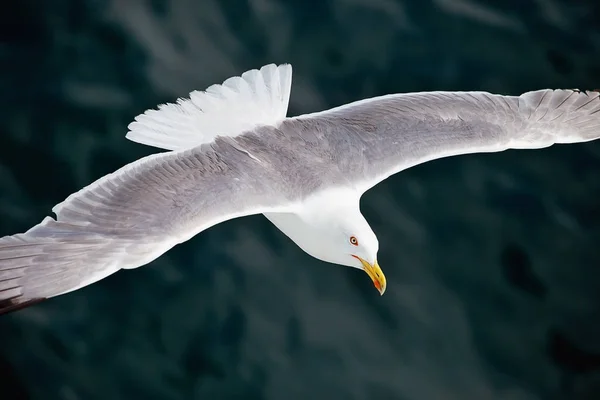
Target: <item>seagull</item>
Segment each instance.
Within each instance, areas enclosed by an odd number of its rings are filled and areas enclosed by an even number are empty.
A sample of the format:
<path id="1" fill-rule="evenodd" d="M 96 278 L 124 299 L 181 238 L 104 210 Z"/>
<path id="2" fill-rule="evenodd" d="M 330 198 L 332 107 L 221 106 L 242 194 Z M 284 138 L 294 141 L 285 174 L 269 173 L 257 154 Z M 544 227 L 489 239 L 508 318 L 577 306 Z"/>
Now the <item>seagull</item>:
<path id="1" fill-rule="evenodd" d="M 600 93 L 593 91 L 543 89 L 514 96 L 477 92 L 421 92 L 384 95 L 351 103 L 320 112 L 287 117 L 293 70 L 290 64 L 269 64 L 216 84 L 138 115 L 128 127 L 127 140 L 165 150 L 139 159 L 73 193 L 51 210 L 56 217 L 47 217 L 26 232 L 0 238 L 0 313 L 7 313 L 87 286 L 123 269 L 132 269 L 148 264 L 178 244 L 219 223 L 247 215 L 262 214 L 309 255 L 323 261 L 364 270 L 382 296 L 386 289 L 386 278 L 376 259 L 380 243 L 362 214 L 358 205 L 364 192 L 395 173 L 431 160 L 469 153 L 499 152 L 509 149 L 541 149 L 555 144 L 585 142 L 600 138 Z"/>

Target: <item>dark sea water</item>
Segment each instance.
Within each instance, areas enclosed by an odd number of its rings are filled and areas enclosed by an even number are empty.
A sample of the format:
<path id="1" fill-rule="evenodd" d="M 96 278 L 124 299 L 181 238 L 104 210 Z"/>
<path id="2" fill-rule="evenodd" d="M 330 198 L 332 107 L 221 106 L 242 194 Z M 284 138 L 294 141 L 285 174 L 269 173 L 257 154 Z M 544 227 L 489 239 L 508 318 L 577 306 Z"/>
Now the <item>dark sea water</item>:
<path id="1" fill-rule="evenodd" d="M 388 277 L 388 291 L 381 298 L 363 272 L 319 262 L 304 253 L 260 215 L 216 225 L 139 270 L 122 271 L 96 284 L 0 318 L 0 399 L 113 399 L 336 399 L 467 400 L 600 399 L 600 141 L 531 151 L 519 150 L 442 159 L 414 167 L 381 183 L 363 196 L 362 209 L 380 240 L 379 261 Z M 133 160 L 157 150 L 125 140 L 126 125 L 146 109 L 270 62 L 290 62 L 295 69 L 289 116 L 314 111 L 372 96 L 398 92 L 437 90 L 483 90 L 510 95 L 543 88 L 600 88 L 600 2 L 593 0 L 297 0 L 291 1 L 159 0 L 25 0 L 3 4 L 0 14 L 0 236 L 23 232 L 49 214 L 52 206 L 83 186 Z"/>

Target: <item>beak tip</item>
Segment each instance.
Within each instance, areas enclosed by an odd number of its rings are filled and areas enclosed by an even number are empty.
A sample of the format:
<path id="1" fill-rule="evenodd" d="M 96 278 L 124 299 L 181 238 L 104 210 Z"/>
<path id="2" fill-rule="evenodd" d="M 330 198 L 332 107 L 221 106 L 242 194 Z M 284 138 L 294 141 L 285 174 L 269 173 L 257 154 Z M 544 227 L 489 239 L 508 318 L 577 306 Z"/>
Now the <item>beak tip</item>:
<path id="1" fill-rule="evenodd" d="M 380 282 L 376 280 L 375 282 L 374 280 L 374 286 L 376 288 L 382 297 L 386 290 L 386 286 L 382 286 Z"/>
<path id="2" fill-rule="evenodd" d="M 387 286 L 385 276 L 382 271 L 377 261 L 372 264 L 357 256 L 353 256 L 360 261 L 363 266 L 363 270 L 367 273 L 372 280 L 375 287 L 382 297 L 385 292 Z"/>

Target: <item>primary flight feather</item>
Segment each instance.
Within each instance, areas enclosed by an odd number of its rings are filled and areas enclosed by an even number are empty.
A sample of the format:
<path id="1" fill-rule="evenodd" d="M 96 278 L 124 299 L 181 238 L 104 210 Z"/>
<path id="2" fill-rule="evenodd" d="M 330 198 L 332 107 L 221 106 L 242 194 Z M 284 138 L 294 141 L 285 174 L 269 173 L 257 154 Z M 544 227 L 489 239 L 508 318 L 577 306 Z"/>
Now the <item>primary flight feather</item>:
<path id="1" fill-rule="evenodd" d="M 359 101 L 318 113 L 286 118 L 291 86 L 292 66 L 271 64 L 200 91 L 191 92 L 190 97 L 141 114 L 130 124 L 127 139 L 171 151 L 142 158 L 76 192 L 52 209 L 57 218 L 48 217 L 26 232 L 0 238 L 0 314 L 87 286 L 123 268 L 134 268 L 147 264 L 172 248 L 211 226 L 232 218 L 261 213 L 310 255 L 324 261 L 365 270 L 381 294 L 386 290 L 386 279 L 377 261 L 378 240 L 359 210 L 359 199 L 366 190 L 393 174 L 429 160 L 461 154 L 547 147 L 555 143 L 578 143 L 600 138 L 600 93 L 571 90 L 539 90 L 516 96 L 504 96 L 481 92 L 428 92 L 388 95 Z"/>

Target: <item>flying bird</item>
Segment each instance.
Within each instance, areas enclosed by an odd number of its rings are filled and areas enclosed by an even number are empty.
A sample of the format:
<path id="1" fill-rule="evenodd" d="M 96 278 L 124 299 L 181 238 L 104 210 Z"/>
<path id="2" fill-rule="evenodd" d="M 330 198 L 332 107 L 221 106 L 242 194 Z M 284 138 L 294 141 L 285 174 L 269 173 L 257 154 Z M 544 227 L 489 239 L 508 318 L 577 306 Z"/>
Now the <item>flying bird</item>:
<path id="1" fill-rule="evenodd" d="M 268 64 L 183 98 L 138 115 L 128 127 L 127 139 L 167 151 L 140 158 L 71 195 L 52 209 L 56 217 L 47 217 L 26 232 L 0 238 L 0 314 L 87 286 L 123 269 L 133 269 L 149 263 L 178 244 L 223 221 L 252 214 L 262 214 L 309 255 L 323 261 L 364 270 L 381 295 L 386 289 L 386 278 L 377 261 L 378 239 L 359 210 L 359 200 L 365 191 L 392 175 L 426 161 L 462 154 L 503 151 L 507 149 L 539 149 L 558 143 L 588 142 L 600 137 L 600 93 L 575 90 L 539 90 L 512 97 L 481 92 L 423 92 L 386 95 L 358 101 L 321 112 L 287 118 L 292 79 L 292 66 Z"/>

